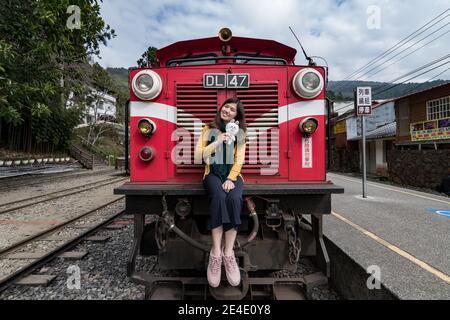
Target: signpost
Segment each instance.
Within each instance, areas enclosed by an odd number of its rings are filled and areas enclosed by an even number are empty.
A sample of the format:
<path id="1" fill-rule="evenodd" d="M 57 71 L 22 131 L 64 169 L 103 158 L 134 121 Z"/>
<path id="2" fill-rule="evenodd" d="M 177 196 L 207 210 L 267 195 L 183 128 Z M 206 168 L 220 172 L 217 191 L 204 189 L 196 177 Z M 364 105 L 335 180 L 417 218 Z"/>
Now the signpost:
<path id="1" fill-rule="evenodd" d="M 354 93 L 354 100 L 356 115 L 361 117 L 361 122 L 362 144 L 362 169 L 363 173 L 362 180 L 362 194 L 363 198 L 366 198 L 366 146 L 365 123 L 365 116 L 370 116 L 372 113 L 372 96 L 371 87 L 357 87 Z"/>

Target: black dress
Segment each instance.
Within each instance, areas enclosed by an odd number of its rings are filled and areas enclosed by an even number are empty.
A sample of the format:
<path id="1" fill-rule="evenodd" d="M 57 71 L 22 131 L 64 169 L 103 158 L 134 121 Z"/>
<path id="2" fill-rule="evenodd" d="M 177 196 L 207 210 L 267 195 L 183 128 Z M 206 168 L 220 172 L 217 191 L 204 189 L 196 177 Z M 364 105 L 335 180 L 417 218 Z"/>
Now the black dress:
<path id="1" fill-rule="evenodd" d="M 203 179 L 203 183 L 208 195 L 210 206 L 210 228 L 214 229 L 222 225 L 225 232 L 235 227 L 236 231 L 241 223 L 240 217 L 243 201 L 242 197 L 243 189 L 243 182 L 241 177 L 237 177 L 237 180 L 233 182 L 236 187 L 227 193 L 223 190 L 222 185 L 227 179 L 234 161 L 234 144 L 229 145 L 224 142 L 218 149 L 218 153 L 217 161 L 210 164 L 210 173 Z M 215 142 L 215 137 L 211 136 L 208 143 Z M 222 121 L 221 131 L 225 133 L 225 127 Z"/>

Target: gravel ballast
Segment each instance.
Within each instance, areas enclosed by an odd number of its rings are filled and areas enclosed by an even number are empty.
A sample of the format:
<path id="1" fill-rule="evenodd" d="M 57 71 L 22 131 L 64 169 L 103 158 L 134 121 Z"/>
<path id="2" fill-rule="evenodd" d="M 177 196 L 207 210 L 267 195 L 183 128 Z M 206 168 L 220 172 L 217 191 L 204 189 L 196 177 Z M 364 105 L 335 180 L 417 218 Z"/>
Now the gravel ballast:
<path id="1" fill-rule="evenodd" d="M 28 207 L 16 210 L 0 215 L 0 249 L 5 248 L 17 242 L 21 241 L 41 232 L 49 229 L 84 213 L 97 208 L 101 205 L 122 197 L 113 194 L 113 189 L 123 184 L 123 180 L 114 183 L 91 190 L 82 192 L 57 199 L 44 202 Z"/>
<path id="2" fill-rule="evenodd" d="M 95 234 L 99 236 L 108 235 L 112 237 L 105 243 L 83 242 L 70 250 L 77 251 L 87 251 L 88 255 L 84 259 L 76 261 L 66 260 L 62 258 L 56 258 L 41 269 L 34 272 L 36 274 L 43 273 L 56 276 L 55 280 L 46 287 L 37 287 L 13 286 L 0 293 L 0 300 L 142 300 L 144 296 L 144 286 L 133 284 L 126 274 L 126 262 L 132 244 L 133 226 L 129 216 L 123 216 L 118 219 L 123 228 L 113 230 L 103 229 Z M 155 268 L 156 256 L 142 257 L 137 257 L 137 269 L 143 271 L 150 271 L 155 274 L 161 274 L 157 265 Z M 279 272 L 279 275 L 291 277 L 318 272 L 313 264 L 307 259 L 301 259 L 296 273 Z M 334 290 L 325 286 L 313 290 L 313 299 L 334 300 L 339 298 Z M 79 267 L 81 277 L 80 288 L 69 289 L 68 285 L 74 284 L 73 273 Z"/>

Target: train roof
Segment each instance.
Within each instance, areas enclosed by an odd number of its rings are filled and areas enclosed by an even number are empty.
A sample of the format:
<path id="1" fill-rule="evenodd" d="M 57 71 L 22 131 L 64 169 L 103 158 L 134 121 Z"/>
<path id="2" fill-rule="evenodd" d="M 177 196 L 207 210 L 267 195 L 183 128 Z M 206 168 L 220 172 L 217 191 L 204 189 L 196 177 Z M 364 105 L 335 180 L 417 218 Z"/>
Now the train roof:
<path id="1" fill-rule="evenodd" d="M 212 37 L 210 38 L 196 39 L 176 42 L 157 51 L 157 57 L 160 62 L 161 66 L 165 66 L 167 62 L 174 59 L 185 58 L 207 54 L 214 53 L 221 57 L 222 53 L 222 47 L 225 43 L 221 41 L 218 37 Z M 288 46 L 272 40 L 250 38 L 238 37 L 233 37 L 226 44 L 230 45 L 232 56 L 236 53 L 245 54 L 257 54 L 261 56 L 277 57 L 286 60 L 288 64 L 293 64 L 297 50 Z"/>

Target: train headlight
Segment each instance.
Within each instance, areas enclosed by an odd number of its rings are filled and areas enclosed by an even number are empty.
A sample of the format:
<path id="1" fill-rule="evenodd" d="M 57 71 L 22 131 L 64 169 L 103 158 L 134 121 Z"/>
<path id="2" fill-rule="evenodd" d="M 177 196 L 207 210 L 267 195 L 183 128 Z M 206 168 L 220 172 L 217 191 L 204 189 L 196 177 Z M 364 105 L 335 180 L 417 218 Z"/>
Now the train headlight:
<path id="1" fill-rule="evenodd" d="M 139 157 L 142 161 L 147 162 L 153 159 L 154 155 L 154 150 L 150 147 L 143 147 L 139 152 Z"/>
<path id="2" fill-rule="evenodd" d="M 307 99 L 311 99 L 316 97 L 320 94 L 324 87 L 324 81 L 322 76 L 317 70 L 310 68 L 306 68 L 301 70 L 294 76 L 293 83 L 293 89 L 299 96 Z"/>
<path id="3" fill-rule="evenodd" d="M 136 81 L 137 87 L 141 92 L 146 92 L 150 90 L 153 86 L 154 82 L 152 77 L 150 75 L 146 74 L 143 74 L 139 76 Z"/>
<path id="4" fill-rule="evenodd" d="M 317 129 L 318 127 L 318 123 L 317 119 L 311 118 L 307 118 L 300 122 L 299 127 L 300 130 L 304 135 L 309 136 L 313 134 Z"/>
<path id="5" fill-rule="evenodd" d="M 132 81 L 132 89 L 136 96 L 143 100 L 151 100 L 157 97 L 161 93 L 162 87 L 162 81 L 160 77 L 156 72 L 149 70 L 142 70 L 136 74 Z"/>
<path id="6" fill-rule="evenodd" d="M 147 137 L 153 134 L 156 130 L 156 125 L 152 120 L 144 118 L 145 119 L 140 119 L 138 123 L 138 129 L 141 134 Z"/>
<path id="7" fill-rule="evenodd" d="M 320 79 L 318 75 L 312 72 L 307 72 L 302 78 L 302 83 L 305 88 L 309 90 L 316 90 L 320 85 Z"/>

